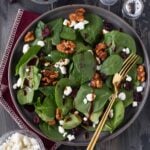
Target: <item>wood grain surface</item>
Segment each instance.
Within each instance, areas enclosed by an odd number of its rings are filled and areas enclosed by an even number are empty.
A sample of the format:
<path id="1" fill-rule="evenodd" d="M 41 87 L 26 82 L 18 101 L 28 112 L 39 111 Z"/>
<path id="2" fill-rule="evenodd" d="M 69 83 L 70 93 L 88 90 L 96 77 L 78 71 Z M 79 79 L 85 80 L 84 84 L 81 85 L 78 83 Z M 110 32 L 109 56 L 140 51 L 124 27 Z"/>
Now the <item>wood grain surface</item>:
<path id="1" fill-rule="evenodd" d="M 13 3 L 11 3 L 11 0 L 0 0 L 0 60 L 2 60 L 2 58 L 10 33 L 13 23 L 15 17 L 18 9 L 21 8 L 28 10 L 34 11 L 35 12 L 42 13 L 48 10 L 53 7 L 58 7 L 64 5 L 77 3 L 78 4 L 84 4 L 96 5 L 100 7 L 102 7 L 111 11 L 115 13 L 121 17 L 123 17 L 122 14 L 121 10 L 122 8 L 123 0 L 118 0 L 118 3 L 111 7 L 107 7 L 102 5 L 99 1 L 100 0 L 59 0 L 55 3 L 52 5 L 45 5 L 47 6 L 35 4 L 29 0 L 17 0 Z M 124 132 L 113 140 L 105 142 L 106 143 L 97 143 L 96 148 L 96 150 L 150 150 L 150 95 L 146 103 L 143 110 L 139 116 L 133 124 Z M 150 57 L 150 1 L 148 0 L 144 0 L 144 11 L 141 17 L 135 21 L 128 20 L 124 18 L 125 20 L 135 28 L 137 32 L 141 37 L 147 49 L 147 50 Z M 6 132 L 10 130 L 17 129 L 19 128 L 16 124 L 10 117 L 4 109 L 0 105 L 0 136 Z M 63 150 L 83 150 L 86 148 L 84 147 L 74 147 L 62 146 L 58 149 Z"/>

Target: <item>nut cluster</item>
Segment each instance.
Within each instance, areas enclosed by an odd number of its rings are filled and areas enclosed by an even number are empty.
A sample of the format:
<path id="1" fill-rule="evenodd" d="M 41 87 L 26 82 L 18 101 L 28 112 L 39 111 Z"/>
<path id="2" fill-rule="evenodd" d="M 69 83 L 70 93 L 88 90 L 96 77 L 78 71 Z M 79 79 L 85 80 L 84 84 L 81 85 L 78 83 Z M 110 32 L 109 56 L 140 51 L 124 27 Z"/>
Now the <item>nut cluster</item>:
<path id="1" fill-rule="evenodd" d="M 81 8 L 77 9 L 73 14 L 72 12 L 69 16 L 70 21 L 72 22 L 72 21 L 76 22 L 80 22 L 84 21 L 85 8 L 84 10 L 84 8 Z"/>
<path id="2" fill-rule="evenodd" d="M 103 61 L 107 58 L 107 54 L 106 49 L 107 48 L 106 44 L 102 43 L 100 43 L 96 45 L 95 52 L 98 58 L 102 61 Z"/>
<path id="3" fill-rule="evenodd" d="M 43 85 L 47 86 L 48 85 L 55 85 L 57 81 L 55 80 L 57 79 L 59 75 L 58 72 L 54 71 L 46 70 L 42 70 L 41 73 L 42 73 L 42 77 L 41 81 Z"/>
<path id="4" fill-rule="evenodd" d="M 56 111 L 56 119 L 58 120 L 62 120 L 63 116 L 62 118 L 62 110 L 59 108 L 57 108 Z"/>
<path id="5" fill-rule="evenodd" d="M 29 33 L 28 31 L 24 38 L 24 42 L 30 42 L 34 40 L 35 38 L 33 31 L 30 31 Z"/>
<path id="6" fill-rule="evenodd" d="M 74 42 L 70 41 L 62 40 L 61 43 L 60 43 L 56 46 L 57 50 L 61 52 L 66 54 L 70 54 L 74 53 L 75 49 L 76 46 Z"/>
<path id="7" fill-rule="evenodd" d="M 137 68 L 137 78 L 140 82 L 144 82 L 145 80 L 145 75 L 146 75 L 144 66 L 143 65 L 139 65 Z"/>
<path id="8" fill-rule="evenodd" d="M 90 86 L 94 88 L 102 88 L 103 84 L 102 78 L 101 77 L 99 73 L 95 73 L 90 83 Z"/>

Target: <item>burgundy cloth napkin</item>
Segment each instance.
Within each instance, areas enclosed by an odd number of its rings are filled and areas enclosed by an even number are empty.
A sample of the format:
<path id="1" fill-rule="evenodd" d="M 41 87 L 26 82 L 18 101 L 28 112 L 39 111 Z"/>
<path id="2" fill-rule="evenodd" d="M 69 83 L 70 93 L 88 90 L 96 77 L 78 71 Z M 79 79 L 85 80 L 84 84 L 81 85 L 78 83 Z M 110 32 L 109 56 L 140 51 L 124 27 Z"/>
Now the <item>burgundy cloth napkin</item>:
<path id="1" fill-rule="evenodd" d="M 29 12 L 21 9 L 19 9 L 13 26 L 11 30 L 12 31 L 9 38 L 6 48 L 4 56 L 1 63 L 0 70 L 0 103 L 4 108 L 10 115 L 18 125 L 20 128 L 25 129 L 29 129 L 31 130 L 28 126 L 22 119 L 18 113 L 13 103 L 11 98 L 10 93 L 8 86 L 8 68 L 9 60 L 11 53 L 16 41 L 25 28 L 35 19 L 40 15 L 32 12 Z M 57 144 L 44 138 L 45 137 L 40 137 L 43 141 L 46 148 L 46 149 L 51 150 L 52 150 L 56 149 L 57 145 Z"/>

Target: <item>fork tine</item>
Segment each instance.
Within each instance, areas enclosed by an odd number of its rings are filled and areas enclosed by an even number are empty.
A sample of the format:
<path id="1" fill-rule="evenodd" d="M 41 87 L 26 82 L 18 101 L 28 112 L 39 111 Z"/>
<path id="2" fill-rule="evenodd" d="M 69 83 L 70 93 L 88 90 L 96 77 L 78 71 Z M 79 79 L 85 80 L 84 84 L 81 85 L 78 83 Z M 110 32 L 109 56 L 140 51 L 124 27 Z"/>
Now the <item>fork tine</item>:
<path id="1" fill-rule="evenodd" d="M 137 55 L 132 62 L 125 68 L 122 74 L 123 77 L 125 77 L 129 71 L 134 65 L 138 60 L 139 58 Z"/>
<path id="2" fill-rule="evenodd" d="M 131 62 L 136 55 L 134 54 L 130 54 L 126 60 L 125 60 L 119 73 L 121 74 L 122 70 L 124 70 L 125 67 L 129 65 L 128 64 L 130 63 L 130 60 Z"/>
<path id="3" fill-rule="evenodd" d="M 127 62 L 125 66 L 123 67 L 119 73 L 121 76 L 125 76 L 124 75 L 126 71 L 127 70 L 129 70 L 127 69 L 131 66 L 129 65 L 132 65 L 132 62 L 133 64 L 136 59 L 136 56 L 134 56 L 131 60 Z"/>

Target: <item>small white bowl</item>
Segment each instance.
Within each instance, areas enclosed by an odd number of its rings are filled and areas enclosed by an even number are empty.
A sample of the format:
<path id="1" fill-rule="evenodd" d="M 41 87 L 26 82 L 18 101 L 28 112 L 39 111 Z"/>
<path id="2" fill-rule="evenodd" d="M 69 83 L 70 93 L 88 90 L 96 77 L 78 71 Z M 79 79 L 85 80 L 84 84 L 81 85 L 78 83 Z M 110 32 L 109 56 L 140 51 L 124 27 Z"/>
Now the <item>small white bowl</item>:
<path id="1" fill-rule="evenodd" d="M 15 131 L 11 131 L 6 133 L 0 137 L 0 147 L 5 141 L 6 143 L 6 140 L 10 137 L 12 137 L 10 136 L 16 133 L 19 133 L 28 137 L 33 138 L 36 140 L 39 145 L 40 149 L 41 150 L 46 150 L 42 141 L 36 134 L 28 130 L 13 130 Z"/>

